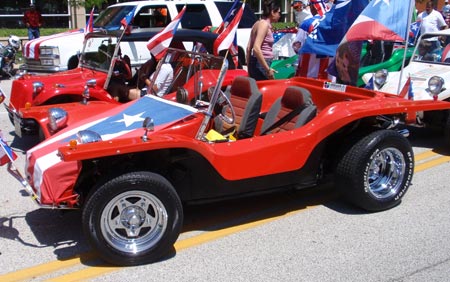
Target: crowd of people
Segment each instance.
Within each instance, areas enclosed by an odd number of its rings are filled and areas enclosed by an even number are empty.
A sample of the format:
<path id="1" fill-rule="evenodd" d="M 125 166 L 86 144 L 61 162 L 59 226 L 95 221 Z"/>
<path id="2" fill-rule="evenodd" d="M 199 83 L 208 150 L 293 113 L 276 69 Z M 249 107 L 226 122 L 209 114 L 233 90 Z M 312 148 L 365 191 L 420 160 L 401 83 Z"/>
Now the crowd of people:
<path id="1" fill-rule="evenodd" d="M 299 56 L 298 66 L 295 75 L 305 77 L 324 79 L 335 81 L 337 79 L 327 72 L 333 60 L 336 67 L 339 63 L 339 74 L 342 73 L 344 78 L 347 77 L 345 74 L 355 70 L 350 68 L 351 63 L 345 56 L 333 57 L 323 56 L 301 51 L 310 32 L 312 32 L 324 14 L 330 9 L 333 4 L 333 0 L 322 1 L 310 0 L 294 0 L 291 4 L 294 14 L 294 19 L 298 26 L 298 31 L 292 47 Z M 272 48 L 274 41 L 272 28 L 271 24 L 279 20 L 280 4 L 274 0 L 264 1 L 263 8 L 262 19 L 254 24 L 247 48 L 248 60 L 248 67 L 249 75 L 257 80 L 270 79 L 274 79 L 274 70 L 270 68 L 271 63 L 273 59 L 273 52 Z M 444 5 L 439 11 L 434 5 L 434 1 L 427 1 L 424 11 L 417 13 L 416 19 L 419 23 L 421 33 L 436 31 L 448 28 L 450 24 L 450 5 L 448 0 L 446 0 Z M 440 48 L 437 38 L 434 42 L 430 42 L 434 48 Z"/>
<path id="2" fill-rule="evenodd" d="M 298 27 L 298 31 L 292 47 L 299 56 L 298 66 L 295 75 L 305 77 L 324 79 L 335 81 L 335 78 L 328 73 L 328 68 L 334 57 L 324 56 L 303 52 L 302 49 L 309 34 L 319 22 L 321 18 L 333 5 L 334 0 L 321 1 L 311 0 L 294 0 L 291 4 Z M 281 4 L 279 0 L 264 0 L 261 18 L 253 25 L 247 47 L 247 64 L 249 76 L 259 80 L 274 79 L 275 70 L 270 67 L 274 57 L 273 47 L 274 41 L 272 25 L 280 20 L 281 14 Z M 140 79 L 146 84 L 139 88 L 130 89 L 124 94 L 113 94 L 121 100 L 134 100 L 149 92 L 161 96 L 173 78 L 173 70 L 167 66 L 171 64 L 163 64 L 160 73 L 160 77 L 154 78 L 147 73 L 145 78 Z M 436 10 L 433 1 L 427 1 L 425 11 L 418 13 L 417 20 L 420 24 L 420 33 L 436 31 L 448 28 L 450 21 L 450 3 L 446 0 L 444 5 L 440 11 Z M 29 39 L 37 38 L 41 35 L 39 30 L 43 23 L 41 15 L 34 4 L 30 4 L 30 8 L 24 13 L 23 22 L 27 26 Z M 115 73 L 123 73 L 124 66 L 119 58 L 111 83 L 114 89 L 119 84 L 123 84 L 123 80 L 128 80 L 131 73 L 127 71 L 127 78 L 122 75 L 115 77 Z M 337 56 L 335 64 L 350 66 L 350 62 L 343 56 Z M 440 48 L 438 39 L 428 43 L 433 45 L 429 48 Z M 152 90 L 149 86 L 152 79 L 156 79 Z M 350 68 L 342 69 L 342 74 L 349 73 Z"/>

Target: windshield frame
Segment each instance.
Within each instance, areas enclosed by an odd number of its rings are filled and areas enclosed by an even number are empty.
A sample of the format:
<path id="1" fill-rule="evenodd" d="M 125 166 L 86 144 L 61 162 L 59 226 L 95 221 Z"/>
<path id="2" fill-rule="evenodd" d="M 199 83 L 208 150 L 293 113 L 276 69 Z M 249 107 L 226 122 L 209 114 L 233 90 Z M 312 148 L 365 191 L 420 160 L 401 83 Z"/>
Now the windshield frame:
<path id="1" fill-rule="evenodd" d="M 448 45 L 450 49 L 450 35 L 445 34 L 429 33 L 430 34 L 425 34 L 420 37 L 417 43 L 411 60 L 414 61 L 412 62 L 431 64 L 450 65 L 450 52 L 447 56 L 447 62 L 442 60 L 442 56 L 446 54 L 446 48 Z"/>

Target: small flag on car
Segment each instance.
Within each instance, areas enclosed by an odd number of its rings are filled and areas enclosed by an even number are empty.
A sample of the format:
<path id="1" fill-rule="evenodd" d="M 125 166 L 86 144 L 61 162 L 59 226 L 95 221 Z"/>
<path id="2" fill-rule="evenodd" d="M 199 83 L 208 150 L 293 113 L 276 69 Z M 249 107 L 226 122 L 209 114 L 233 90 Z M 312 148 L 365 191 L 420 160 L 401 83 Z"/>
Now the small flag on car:
<path id="1" fill-rule="evenodd" d="M 2 136 L 1 135 L 0 137 L 0 144 L 1 148 L 0 153 L 0 166 L 2 166 L 10 162 L 13 162 L 17 157 L 17 156 L 12 150 L 10 146 L 4 141 Z M 1 134 L 1 132 L 0 131 L 0 136 Z"/>

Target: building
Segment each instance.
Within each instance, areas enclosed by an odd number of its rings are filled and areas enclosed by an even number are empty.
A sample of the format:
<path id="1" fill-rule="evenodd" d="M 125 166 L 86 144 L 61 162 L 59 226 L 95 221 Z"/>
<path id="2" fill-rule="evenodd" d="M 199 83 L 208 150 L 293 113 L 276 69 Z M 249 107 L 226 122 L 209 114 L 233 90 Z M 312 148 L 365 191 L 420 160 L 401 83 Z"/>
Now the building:
<path id="1" fill-rule="evenodd" d="M 91 8 L 76 7 L 71 4 L 76 0 L 1 0 L 2 4 L 0 8 L 0 28 L 24 28 L 22 21 L 23 14 L 29 7 L 30 3 L 34 3 L 40 10 L 45 22 L 45 27 L 56 28 L 80 28 L 84 27 Z M 293 21 L 293 14 L 290 6 L 291 0 L 280 0 L 282 7 L 282 15 L 281 22 L 288 22 Z M 262 0 L 248 0 L 247 2 L 257 14 L 260 14 Z M 95 12 L 97 14 L 105 7 L 109 5 L 121 2 L 129 2 L 122 0 L 107 0 L 102 7 L 97 8 Z M 416 0 L 416 7 L 418 11 L 423 11 L 427 0 Z M 433 0 L 437 10 L 441 10 L 444 4 L 444 0 Z"/>

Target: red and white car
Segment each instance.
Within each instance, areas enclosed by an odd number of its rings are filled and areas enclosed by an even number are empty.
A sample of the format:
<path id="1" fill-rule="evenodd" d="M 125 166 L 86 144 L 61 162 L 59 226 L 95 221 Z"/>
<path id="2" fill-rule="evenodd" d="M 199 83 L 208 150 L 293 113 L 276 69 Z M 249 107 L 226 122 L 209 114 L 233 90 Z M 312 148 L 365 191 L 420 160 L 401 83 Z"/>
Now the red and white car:
<path id="1" fill-rule="evenodd" d="M 183 204 L 227 199 L 272 191 L 312 187 L 327 181 L 334 181 L 336 188 L 348 201 L 368 211 L 382 211 L 398 205 L 410 186 L 414 171 L 414 156 L 405 125 L 419 111 L 441 111 L 450 109 L 450 103 L 441 101 L 412 101 L 390 94 L 300 77 L 284 80 L 255 81 L 247 76 L 236 76 L 229 89 L 222 91 L 227 68 L 227 61 L 219 59 L 223 64 L 208 95 L 203 95 L 189 105 L 150 95 L 103 111 L 90 111 L 91 116 L 76 121 L 26 152 L 25 177 L 10 163 L 8 167 L 10 173 L 16 177 L 40 207 L 56 209 L 82 209 L 82 225 L 87 238 L 103 259 L 113 264 L 134 265 L 153 262 L 169 254 L 183 226 Z M 206 54 L 191 54 L 195 64 L 206 62 Z M 200 75 L 197 87 L 202 88 L 202 80 Z"/>
<path id="2" fill-rule="evenodd" d="M 42 75 L 28 74 L 19 77 L 13 81 L 9 105 L 5 105 L 11 120 L 15 126 L 17 135 L 28 134 L 39 134 L 43 137 L 48 136 L 48 129 L 41 127 L 43 111 L 45 108 L 34 108 L 43 105 L 52 105 L 73 102 L 84 102 L 88 95 L 89 101 L 103 101 L 108 104 L 120 104 L 110 94 L 107 90 L 114 66 L 112 57 L 118 53 L 119 48 L 125 44 L 133 44 L 139 42 L 146 42 L 159 31 L 154 29 L 133 30 L 130 34 L 122 35 L 123 31 L 100 32 L 100 31 L 88 34 L 78 67 L 72 70 L 51 74 Z M 201 44 L 204 51 L 212 54 L 212 47 L 217 34 L 195 30 L 178 29 L 172 40 L 171 46 L 183 50 L 190 50 L 197 44 Z M 180 77 L 181 66 L 174 68 L 176 79 L 168 91 L 175 92 L 179 86 L 185 85 L 186 91 L 190 96 L 184 98 L 190 100 L 194 98 L 195 75 L 192 67 L 190 75 L 183 71 L 184 77 Z M 211 80 L 206 75 L 206 69 L 216 67 L 212 66 L 203 66 L 205 78 L 203 80 L 202 89 L 196 89 L 200 93 L 204 92 L 212 85 L 216 84 L 216 75 Z M 234 77 L 240 75 L 247 75 L 246 71 L 241 69 L 227 70 L 224 85 L 229 85 Z M 100 62 L 99 49 L 102 45 L 111 50 L 108 60 Z M 127 87 L 132 88 L 136 86 L 137 78 L 128 82 Z M 122 51 L 122 55 L 127 55 Z"/>

